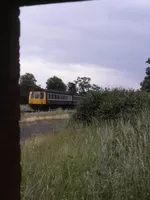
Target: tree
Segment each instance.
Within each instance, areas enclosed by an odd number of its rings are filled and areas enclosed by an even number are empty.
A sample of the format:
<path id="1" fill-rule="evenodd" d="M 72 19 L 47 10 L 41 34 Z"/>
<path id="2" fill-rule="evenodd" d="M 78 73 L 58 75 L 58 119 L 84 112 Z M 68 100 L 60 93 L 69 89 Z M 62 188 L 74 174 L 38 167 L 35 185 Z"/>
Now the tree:
<path id="1" fill-rule="evenodd" d="M 30 73 L 27 73 L 23 75 L 20 78 L 20 94 L 21 100 L 20 98 L 21 102 L 19 103 L 23 104 L 27 104 L 28 102 L 28 96 L 30 91 L 33 90 L 42 90 L 42 88 L 40 86 L 36 85 L 37 80 L 35 79 L 34 75 Z"/>
<path id="2" fill-rule="evenodd" d="M 46 81 L 46 89 L 49 89 L 62 91 L 66 91 L 67 86 L 65 84 L 62 80 L 62 79 L 59 78 L 55 76 L 54 76 L 50 78 Z"/>
<path id="3" fill-rule="evenodd" d="M 90 90 L 91 86 L 90 82 L 91 80 L 91 78 L 87 77 L 78 77 L 77 80 L 74 81 L 74 83 L 75 83 L 78 90 L 80 94 L 83 93 L 85 93 Z"/>
<path id="4" fill-rule="evenodd" d="M 77 91 L 76 84 L 72 82 L 68 82 L 67 87 L 68 91 L 76 93 Z"/>
<path id="5" fill-rule="evenodd" d="M 99 86 L 95 84 L 94 83 L 91 87 L 91 90 L 94 91 L 99 91 L 103 89 Z"/>
<path id="6" fill-rule="evenodd" d="M 145 78 L 144 79 L 140 84 L 141 88 L 139 88 L 143 91 L 150 92 L 150 67 L 147 67 L 145 72 L 146 74 Z M 145 62 L 149 64 L 150 64 L 150 58 L 148 58 L 149 59 Z"/>
<path id="7" fill-rule="evenodd" d="M 25 85 L 32 86 L 36 85 L 37 80 L 35 79 L 34 75 L 30 73 L 27 73 L 23 75 L 20 77 L 20 85 Z"/>
<path id="8" fill-rule="evenodd" d="M 145 62 L 149 64 L 150 64 L 150 56 L 147 61 Z"/>

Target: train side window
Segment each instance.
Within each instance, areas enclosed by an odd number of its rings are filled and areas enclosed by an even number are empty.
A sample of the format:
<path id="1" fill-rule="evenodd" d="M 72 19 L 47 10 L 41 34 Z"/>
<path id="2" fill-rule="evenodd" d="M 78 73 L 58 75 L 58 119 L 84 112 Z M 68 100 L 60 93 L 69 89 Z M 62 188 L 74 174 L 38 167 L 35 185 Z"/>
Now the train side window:
<path id="1" fill-rule="evenodd" d="M 39 93 L 37 91 L 35 94 L 35 99 L 39 99 Z"/>
<path id="2" fill-rule="evenodd" d="M 44 93 L 42 91 L 40 94 L 40 99 L 44 99 Z"/>

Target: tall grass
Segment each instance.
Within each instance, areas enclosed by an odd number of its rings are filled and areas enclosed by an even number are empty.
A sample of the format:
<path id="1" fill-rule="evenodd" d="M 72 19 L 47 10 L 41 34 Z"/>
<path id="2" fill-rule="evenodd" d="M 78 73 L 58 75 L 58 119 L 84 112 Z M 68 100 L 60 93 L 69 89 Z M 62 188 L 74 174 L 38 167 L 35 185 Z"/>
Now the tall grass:
<path id="1" fill-rule="evenodd" d="M 144 111 L 136 117 L 136 119 L 133 124 L 132 120 L 125 121 L 120 118 L 117 123 L 112 121 L 103 123 L 96 121 L 88 127 L 77 125 L 71 126 L 63 130 L 57 136 L 46 135 L 40 139 L 31 138 L 22 144 L 22 167 L 23 171 L 22 184 L 22 200 L 96 200 L 145 200 L 150 199 L 150 115 L 149 111 Z"/>

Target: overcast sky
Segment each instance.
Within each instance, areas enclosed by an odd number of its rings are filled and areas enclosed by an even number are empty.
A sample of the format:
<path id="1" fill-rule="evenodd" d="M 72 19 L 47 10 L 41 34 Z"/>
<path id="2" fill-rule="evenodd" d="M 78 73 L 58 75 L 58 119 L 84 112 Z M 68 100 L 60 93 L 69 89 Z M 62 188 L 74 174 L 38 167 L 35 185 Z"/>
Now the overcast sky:
<path id="1" fill-rule="evenodd" d="M 34 74 L 39 84 L 45 87 L 45 83 L 48 78 L 55 75 L 63 79 L 65 83 L 75 80 L 79 76 L 84 76 L 91 77 L 93 83 L 103 86 L 108 86 L 112 87 L 119 86 L 137 88 L 139 87 L 139 83 L 143 80 L 145 73 L 145 69 L 147 66 L 145 62 L 150 55 L 150 0 L 100 0 L 94 1 L 76 3 L 55 4 L 29 7 L 22 7 L 20 16 L 21 24 L 21 35 L 20 39 L 21 49 L 20 51 L 21 57 L 20 61 L 21 65 L 21 74 L 28 72 Z"/>

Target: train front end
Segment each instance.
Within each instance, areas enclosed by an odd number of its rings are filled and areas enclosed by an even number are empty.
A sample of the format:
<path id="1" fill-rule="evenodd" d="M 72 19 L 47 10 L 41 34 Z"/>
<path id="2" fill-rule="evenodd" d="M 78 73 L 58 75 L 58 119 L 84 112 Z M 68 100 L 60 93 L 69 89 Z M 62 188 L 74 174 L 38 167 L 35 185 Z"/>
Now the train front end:
<path id="1" fill-rule="evenodd" d="M 29 94 L 29 101 L 28 99 L 30 107 L 34 110 L 39 110 L 44 109 L 45 106 L 46 108 L 46 92 L 40 91 L 30 91 Z"/>

